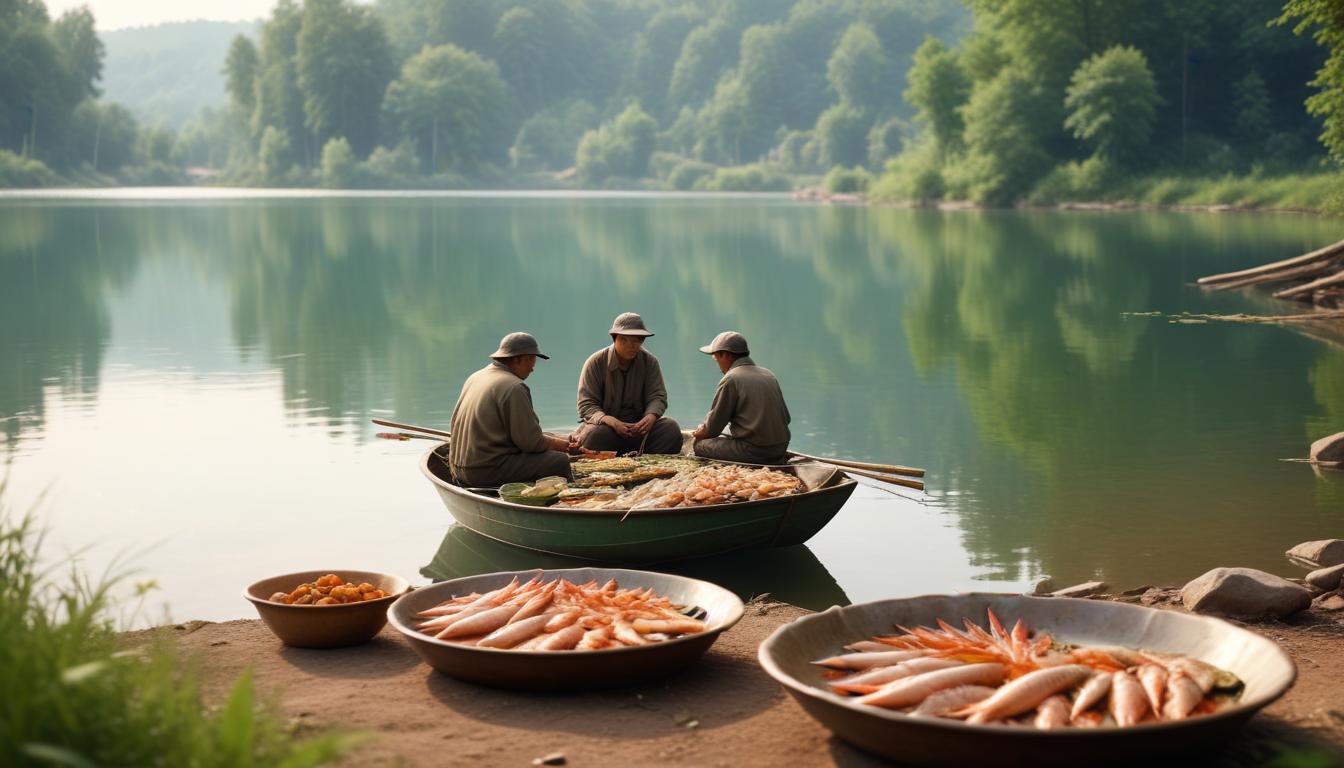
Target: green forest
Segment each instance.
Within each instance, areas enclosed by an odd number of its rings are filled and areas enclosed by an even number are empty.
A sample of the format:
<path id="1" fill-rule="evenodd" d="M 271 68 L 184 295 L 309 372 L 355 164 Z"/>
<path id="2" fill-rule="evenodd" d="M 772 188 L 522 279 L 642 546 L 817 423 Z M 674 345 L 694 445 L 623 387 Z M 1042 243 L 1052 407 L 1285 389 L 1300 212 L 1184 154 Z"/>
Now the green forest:
<path id="1" fill-rule="evenodd" d="M 1330 0 L 1076 0 L 529 0 L 281 0 L 253 35 L 238 34 L 219 66 L 228 101 L 203 110 L 178 130 L 138 122 L 128 109 L 99 98 L 104 49 L 86 8 L 51 19 L 41 0 L 0 0 L 0 186 L 197 183 L 340 188 L 558 188 L 783 191 L 810 184 L 894 202 L 968 201 L 986 205 L 1116 200 L 1174 204 L 1210 196 L 1255 204 L 1319 207 L 1335 194 L 1344 146 L 1344 19 Z"/>

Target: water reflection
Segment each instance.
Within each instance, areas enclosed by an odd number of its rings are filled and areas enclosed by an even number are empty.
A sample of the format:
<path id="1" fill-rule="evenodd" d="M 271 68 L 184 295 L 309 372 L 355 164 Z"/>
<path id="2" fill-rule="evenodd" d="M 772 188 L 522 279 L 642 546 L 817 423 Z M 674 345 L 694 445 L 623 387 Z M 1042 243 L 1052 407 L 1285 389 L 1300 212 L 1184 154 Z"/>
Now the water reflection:
<path id="1" fill-rule="evenodd" d="M 1282 569 L 1278 552 L 1299 540 L 1333 535 L 1344 500 L 1344 480 L 1276 460 L 1304 454 L 1308 441 L 1344 426 L 1344 350 L 1282 329 L 1225 324 L 1175 325 L 1125 312 L 1274 311 L 1253 294 L 1204 294 L 1187 285 L 1199 275 L 1302 252 L 1342 235 L 1335 220 L 1280 216 L 915 211 L 801 206 L 784 200 L 322 198 L 149 204 L 3 201 L 0 211 L 0 430 L 16 474 L 31 466 L 32 487 L 49 483 L 72 455 L 26 465 L 21 440 L 43 436 L 52 403 L 153 410 L 152 399 L 117 401 L 104 384 L 111 359 L 125 376 L 200 392 L 221 411 L 277 381 L 284 422 L 293 434 L 316 431 L 343 452 L 335 471 L 357 474 L 374 413 L 423 424 L 445 424 L 460 382 L 508 330 L 532 329 L 552 356 L 528 383 L 547 426 L 573 424 L 577 368 L 619 311 L 639 310 L 658 334 L 648 345 L 662 359 L 673 417 L 692 425 L 703 415 L 718 372 L 695 348 L 726 327 L 746 333 L 760 362 L 779 373 L 791 406 L 798 449 L 926 466 L 933 503 L 961 533 L 959 551 L 924 552 L 894 516 L 862 529 L 843 513 L 830 525 L 849 536 L 888 541 L 892 559 L 957 558 L 983 577 L 1011 583 L 1048 571 L 1063 581 L 1102 576 L 1127 587 L 1142 581 L 1176 582 L 1215 564 Z M 127 434 L 123 450 L 165 470 L 190 459 Z M 277 457 L 268 485 L 283 486 L 284 445 L 254 447 Z M 129 481 L 104 490 L 134 511 L 139 490 Z M 384 485 L 421 482 L 408 464 L 404 473 L 365 478 Z"/>
<path id="2" fill-rule="evenodd" d="M 767 593 L 774 599 L 814 610 L 822 610 L 833 605 L 849 605 L 849 600 L 841 587 L 805 544 L 787 548 L 748 550 L 690 561 L 653 566 L 652 570 L 686 576 L 713 582 L 732 591 L 744 600 Z M 457 524 L 452 524 L 430 563 L 420 569 L 421 575 L 435 582 L 493 572 L 591 567 L 594 562 L 522 549 L 489 538 Z"/>

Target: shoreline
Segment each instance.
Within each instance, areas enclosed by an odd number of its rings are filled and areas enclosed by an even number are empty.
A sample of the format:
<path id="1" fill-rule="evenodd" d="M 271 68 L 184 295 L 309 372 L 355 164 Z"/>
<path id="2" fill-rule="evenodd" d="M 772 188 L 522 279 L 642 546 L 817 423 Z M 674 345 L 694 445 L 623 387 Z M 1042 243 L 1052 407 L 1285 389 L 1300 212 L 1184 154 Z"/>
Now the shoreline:
<path id="1" fill-rule="evenodd" d="M 523 765 L 560 753 L 571 766 L 608 764 L 761 766 L 786 764 L 872 766 L 886 764 L 830 736 L 755 661 L 757 646 L 777 627 L 811 612 L 784 603 L 755 599 L 739 624 L 724 634 L 698 663 L 671 677 L 631 686 L 569 694 L 515 692 L 460 682 L 429 669 L 390 626 L 366 646 L 326 651 L 286 648 L 257 620 L 183 623 L 171 630 L 180 648 L 201 654 L 205 699 L 212 704 L 224 700 L 235 677 L 251 667 L 259 695 L 273 697 L 295 735 L 330 730 L 366 732 L 371 737 L 342 761 L 347 765 L 431 766 L 453 761 Z M 1344 638 L 1344 617 L 1312 609 L 1281 623 L 1237 624 L 1276 640 L 1293 658 L 1299 670 L 1294 689 L 1253 718 L 1234 738 L 1206 755 L 1224 765 L 1262 765 L 1287 749 L 1308 751 L 1344 765 L 1344 707 L 1338 703 L 1338 691 L 1344 688 L 1344 668 L 1334 662 Z M 130 642 L 153 633 L 154 629 L 122 635 Z"/>

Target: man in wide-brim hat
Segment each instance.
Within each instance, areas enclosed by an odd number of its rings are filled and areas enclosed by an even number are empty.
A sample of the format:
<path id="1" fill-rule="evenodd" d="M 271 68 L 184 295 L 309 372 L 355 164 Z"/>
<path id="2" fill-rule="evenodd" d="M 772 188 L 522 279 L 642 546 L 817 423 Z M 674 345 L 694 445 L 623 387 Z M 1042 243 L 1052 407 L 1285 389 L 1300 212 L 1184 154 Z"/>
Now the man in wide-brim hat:
<path id="1" fill-rule="evenodd" d="M 695 455 L 707 458 L 759 464 L 778 464 L 784 461 L 791 436 L 789 426 L 791 418 L 778 381 L 771 371 L 755 364 L 750 355 L 746 339 L 738 332 L 726 331 L 717 335 L 711 343 L 700 348 L 701 352 L 712 356 L 723 375 L 716 389 L 710 409 L 704 421 L 693 433 Z M 730 435 L 722 435 L 725 428 L 730 428 Z"/>
<path id="2" fill-rule="evenodd" d="M 568 441 L 542 432 L 525 379 L 533 372 L 537 358 L 550 359 L 540 352 L 536 339 L 530 333 L 516 332 L 504 337 L 497 351 L 490 356 L 493 362 L 470 376 L 464 384 L 452 416 L 449 463 L 455 481 L 466 486 L 496 486 L 511 482 L 532 482 L 542 477 L 559 476 L 572 479 L 568 451 L 572 444 Z"/>
<path id="3" fill-rule="evenodd" d="M 579 378 L 577 405 L 581 426 L 574 438 L 584 447 L 592 450 L 626 452 L 637 451 L 642 447 L 645 453 L 675 454 L 681 452 L 682 438 L 680 427 L 675 421 L 664 416 L 667 406 L 667 392 L 657 358 L 644 348 L 645 340 L 653 335 L 638 313 L 627 312 L 616 317 L 609 332 L 612 343 L 592 354 L 584 363 Z"/>

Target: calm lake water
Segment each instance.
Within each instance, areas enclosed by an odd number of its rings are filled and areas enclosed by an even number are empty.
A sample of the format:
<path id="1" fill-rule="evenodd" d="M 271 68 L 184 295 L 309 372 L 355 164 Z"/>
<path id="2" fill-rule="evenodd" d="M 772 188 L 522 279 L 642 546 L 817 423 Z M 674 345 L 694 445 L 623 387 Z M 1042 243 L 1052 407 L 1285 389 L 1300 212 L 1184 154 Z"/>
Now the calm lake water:
<path id="1" fill-rule="evenodd" d="M 619 311 L 638 310 L 657 334 L 649 343 L 667 376 L 671 416 L 692 427 L 704 414 L 719 373 L 697 347 L 725 328 L 743 331 L 757 361 L 778 373 L 791 408 L 797 449 L 928 467 L 928 495 L 864 488 L 807 547 L 680 566 L 748 594 L 766 592 L 813 607 L 925 592 L 1022 588 L 1045 572 L 1065 584 L 1100 577 L 1118 588 L 1179 583 L 1217 565 L 1245 565 L 1293 575 L 1281 552 L 1301 540 L 1342 535 L 1344 478 L 1279 459 L 1304 456 L 1311 439 L 1344 429 L 1344 350 L 1286 328 L 1223 323 L 1191 324 L 1127 312 L 1288 312 L 1261 293 L 1206 294 L 1188 284 L 1201 275 L 1291 256 L 1344 237 L 1342 222 L 1288 215 L 917 211 L 810 206 L 775 197 L 485 195 L 328 197 L 137 192 L 0 198 L 0 474 L 10 515 L 32 509 L 49 530 L 47 556 L 74 551 L 91 572 L 122 562 L 159 585 L 139 619 L 238 618 L 252 612 L 238 591 L 254 578 L 309 568 L 360 568 L 401 573 L 420 583 L 435 577 L 553 564 L 456 528 L 416 464 L 427 443 L 376 440 L 370 416 L 445 427 L 461 383 L 510 330 L 532 330 L 550 355 L 529 381 L 544 426 L 572 426 L 578 369 Z"/>

